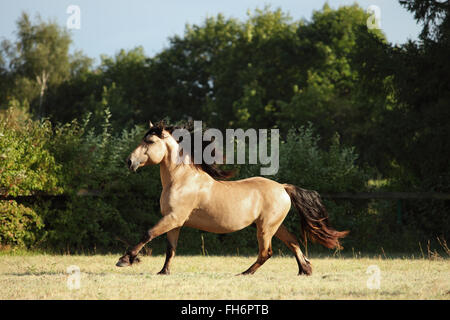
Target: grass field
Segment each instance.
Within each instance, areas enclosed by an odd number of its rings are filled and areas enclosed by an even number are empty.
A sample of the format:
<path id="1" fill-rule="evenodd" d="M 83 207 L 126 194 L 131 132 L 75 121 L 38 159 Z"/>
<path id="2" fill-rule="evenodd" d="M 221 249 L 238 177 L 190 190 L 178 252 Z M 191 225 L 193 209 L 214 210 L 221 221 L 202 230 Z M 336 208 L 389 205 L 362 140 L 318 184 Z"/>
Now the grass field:
<path id="1" fill-rule="evenodd" d="M 164 261 L 164 256 L 143 257 L 141 263 L 127 268 L 116 268 L 117 255 L 67 256 L 65 255 L 0 255 L 0 299 L 248 299 L 450 299 L 450 259 L 431 260 L 398 258 L 394 259 L 368 258 L 312 258 L 313 275 L 309 277 L 297 276 L 297 266 L 294 258 L 277 256 L 272 258 L 252 276 L 234 276 L 246 269 L 254 261 L 256 257 L 178 256 L 173 260 L 172 274 L 168 276 L 156 276 Z M 73 264 L 80 268 L 80 288 L 70 290 L 67 284 L 69 277 L 65 270 Z M 365 272 L 370 265 L 377 265 L 380 271 L 380 289 L 371 289 L 367 288 L 367 281 L 371 275 Z"/>

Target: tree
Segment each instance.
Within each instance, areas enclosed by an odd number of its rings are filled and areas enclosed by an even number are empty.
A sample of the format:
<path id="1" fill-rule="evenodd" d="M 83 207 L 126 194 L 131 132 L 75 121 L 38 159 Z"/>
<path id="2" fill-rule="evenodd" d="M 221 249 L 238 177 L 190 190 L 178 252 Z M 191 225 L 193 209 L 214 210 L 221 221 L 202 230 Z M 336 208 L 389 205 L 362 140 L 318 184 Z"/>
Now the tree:
<path id="1" fill-rule="evenodd" d="M 448 124 L 450 117 L 450 78 L 450 62 L 448 58 L 450 54 L 450 5 L 448 1 L 444 2 L 417 0 L 400 1 L 409 11 L 413 12 L 418 22 L 423 22 L 423 29 L 418 42 L 411 41 L 399 46 L 388 46 L 379 51 L 379 56 L 383 63 L 371 63 L 371 68 L 366 68 L 366 78 L 371 78 L 375 81 L 384 82 L 388 81 L 390 85 L 390 93 L 394 102 L 387 108 L 383 110 L 380 128 L 380 133 L 387 136 L 385 148 L 389 151 L 393 170 L 390 174 L 397 177 L 405 187 L 430 191 L 448 192 L 450 188 L 450 172 L 448 162 L 450 155 L 450 130 Z"/>
<path id="2" fill-rule="evenodd" d="M 68 50 L 71 40 L 69 33 L 54 22 L 44 22 L 38 15 L 36 23 L 33 24 L 28 14 L 23 13 L 17 23 L 18 30 L 17 32 L 18 40 L 14 43 L 8 42 L 4 42 L 3 47 L 3 51 L 7 52 L 10 64 L 10 68 L 15 80 L 15 87 L 13 91 L 14 95 L 30 102 L 38 98 L 37 115 L 42 116 L 46 115 L 44 100 L 47 91 L 50 86 L 58 85 L 69 77 L 70 73 L 70 66 Z"/>
<path id="3" fill-rule="evenodd" d="M 420 37 L 423 40 L 429 39 L 430 40 L 449 40 L 450 20 L 449 14 L 450 6 L 449 1 L 412 0 L 399 0 L 400 4 L 405 7 L 409 11 L 413 13 L 416 20 L 423 23 L 423 28 Z"/>

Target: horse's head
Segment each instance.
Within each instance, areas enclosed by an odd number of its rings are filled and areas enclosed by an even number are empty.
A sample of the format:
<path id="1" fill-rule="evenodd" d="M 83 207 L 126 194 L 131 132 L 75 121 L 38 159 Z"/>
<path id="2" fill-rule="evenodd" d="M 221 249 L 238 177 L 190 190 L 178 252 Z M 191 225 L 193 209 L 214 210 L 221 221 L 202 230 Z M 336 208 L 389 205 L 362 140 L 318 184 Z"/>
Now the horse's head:
<path id="1" fill-rule="evenodd" d="M 137 147 L 130 155 L 127 159 L 127 164 L 130 170 L 136 172 L 137 169 L 143 166 L 150 165 L 154 165 L 159 164 L 163 160 L 167 153 L 167 147 L 166 142 L 163 140 L 171 135 L 165 131 L 163 127 L 159 126 L 154 126 L 150 121 L 150 128 L 148 132 L 144 136 L 142 141 Z"/>

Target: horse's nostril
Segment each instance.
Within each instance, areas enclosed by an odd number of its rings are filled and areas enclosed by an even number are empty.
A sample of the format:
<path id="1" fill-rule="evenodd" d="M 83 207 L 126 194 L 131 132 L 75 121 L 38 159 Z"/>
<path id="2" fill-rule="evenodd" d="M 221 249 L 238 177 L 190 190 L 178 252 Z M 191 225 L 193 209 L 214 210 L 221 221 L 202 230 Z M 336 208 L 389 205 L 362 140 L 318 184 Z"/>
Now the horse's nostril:
<path id="1" fill-rule="evenodd" d="M 127 163 L 129 168 L 131 167 L 132 163 L 131 158 L 130 160 L 129 158 Z"/>

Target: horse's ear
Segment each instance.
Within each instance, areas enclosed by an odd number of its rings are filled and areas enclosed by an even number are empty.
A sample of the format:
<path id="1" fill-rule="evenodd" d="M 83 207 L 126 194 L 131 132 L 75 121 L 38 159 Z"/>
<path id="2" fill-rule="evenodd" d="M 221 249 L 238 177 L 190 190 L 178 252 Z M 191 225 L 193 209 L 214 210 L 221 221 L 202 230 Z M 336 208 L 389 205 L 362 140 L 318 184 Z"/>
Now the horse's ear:
<path id="1" fill-rule="evenodd" d="M 149 123 L 149 128 L 152 128 L 154 126 L 150 120 Z"/>

